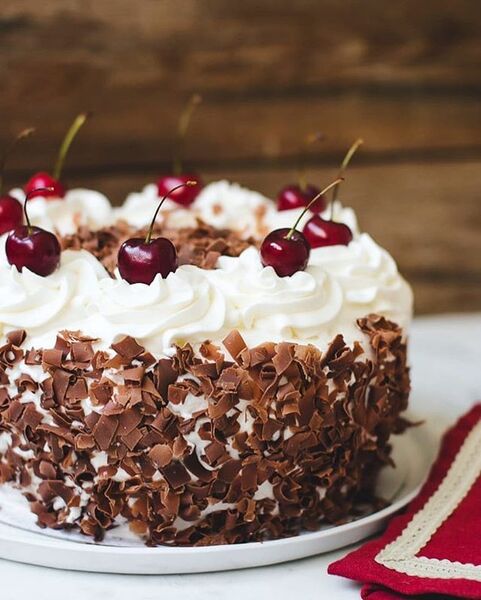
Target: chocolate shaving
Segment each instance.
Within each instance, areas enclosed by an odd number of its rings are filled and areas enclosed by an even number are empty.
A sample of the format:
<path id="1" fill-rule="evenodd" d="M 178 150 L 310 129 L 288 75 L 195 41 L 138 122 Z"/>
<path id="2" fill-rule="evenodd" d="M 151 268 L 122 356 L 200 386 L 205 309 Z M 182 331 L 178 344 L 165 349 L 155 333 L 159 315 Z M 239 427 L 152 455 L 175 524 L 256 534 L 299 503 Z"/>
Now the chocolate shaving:
<path id="1" fill-rule="evenodd" d="M 118 427 L 118 418 L 114 416 L 106 416 L 102 415 L 97 422 L 93 430 L 93 435 L 98 445 L 101 450 L 108 450 L 113 440 Z"/>
<path id="2" fill-rule="evenodd" d="M 116 343 L 112 344 L 112 348 L 123 358 L 128 359 L 129 361 L 138 356 L 144 352 L 144 348 L 136 342 L 134 338 L 127 336 Z"/>
<path id="3" fill-rule="evenodd" d="M 223 341 L 225 347 L 231 355 L 236 361 L 243 350 L 247 348 L 245 341 L 237 330 L 233 330 Z"/>
<path id="4" fill-rule="evenodd" d="M 13 330 L 15 331 L 11 331 L 6 335 L 8 342 L 14 346 L 19 347 L 22 345 L 26 337 L 26 333 L 25 330 Z"/>
<path id="5" fill-rule="evenodd" d="M 178 462 L 172 462 L 166 466 L 161 470 L 166 479 L 173 489 L 179 489 L 190 481 L 190 476 L 188 472 L 185 468 L 182 463 Z"/>
<path id="6" fill-rule="evenodd" d="M 171 462 L 173 457 L 173 453 L 170 447 L 166 444 L 158 444 L 153 446 L 149 453 L 149 456 L 156 467 L 160 468 L 165 467 Z"/>
<path id="7" fill-rule="evenodd" d="M 46 371 L 49 366 L 53 367 L 57 367 L 57 368 L 62 366 L 63 356 L 62 350 L 56 349 L 51 349 L 49 350 L 44 350 L 42 354 L 43 364 Z"/>
<path id="8" fill-rule="evenodd" d="M 75 362 L 83 364 L 91 362 L 94 356 L 94 352 L 93 347 L 91 342 L 74 342 L 71 346 L 71 350 L 73 358 Z"/>
<path id="9" fill-rule="evenodd" d="M 188 394 L 188 389 L 180 385 L 170 384 L 168 388 L 168 402 L 178 405 L 183 404 Z"/>

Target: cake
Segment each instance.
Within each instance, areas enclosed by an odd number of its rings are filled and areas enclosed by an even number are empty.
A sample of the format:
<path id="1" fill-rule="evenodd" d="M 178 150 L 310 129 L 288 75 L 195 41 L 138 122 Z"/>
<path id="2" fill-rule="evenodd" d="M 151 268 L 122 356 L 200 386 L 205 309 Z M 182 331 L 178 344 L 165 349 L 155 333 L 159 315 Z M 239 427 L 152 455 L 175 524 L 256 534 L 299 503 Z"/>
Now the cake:
<path id="1" fill-rule="evenodd" d="M 412 294 L 390 255 L 358 227 L 354 211 L 334 202 L 332 220 L 347 225 L 353 237 L 349 243 L 311 249 L 306 269 L 281 277 L 272 266 L 263 266 L 259 247 L 269 231 L 292 226 L 304 209 L 278 210 L 270 199 L 224 180 L 205 185 L 188 208 L 166 199 L 155 222 L 154 236 L 166 236 L 176 247 L 179 266 L 164 279 L 159 273 L 150 284 L 127 282 L 120 276 L 117 263 L 118 250 L 126 239 L 145 235 L 159 200 L 155 184 L 129 196 L 121 207 L 115 209 L 99 192 L 72 189 L 65 198 L 34 198 L 28 201 L 31 223 L 56 233 L 62 250 L 59 267 L 45 277 L 10 264 L 5 249 L 7 232 L 0 241 L 0 485 L 19 489 L 41 527 L 78 531 L 99 541 L 112 529 L 124 527 L 149 545 L 211 545 L 275 539 L 351 519 L 360 503 L 376 503 L 375 485 L 380 469 L 390 463 L 390 435 L 403 432 L 410 385 L 406 354 L 407 333 L 412 311 Z M 301 219 L 300 230 L 313 215 L 308 210 Z M 23 190 L 13 190 L 10 195 L 24 199 Z M 328 207 L 320 217 L 331 219 Z"/>

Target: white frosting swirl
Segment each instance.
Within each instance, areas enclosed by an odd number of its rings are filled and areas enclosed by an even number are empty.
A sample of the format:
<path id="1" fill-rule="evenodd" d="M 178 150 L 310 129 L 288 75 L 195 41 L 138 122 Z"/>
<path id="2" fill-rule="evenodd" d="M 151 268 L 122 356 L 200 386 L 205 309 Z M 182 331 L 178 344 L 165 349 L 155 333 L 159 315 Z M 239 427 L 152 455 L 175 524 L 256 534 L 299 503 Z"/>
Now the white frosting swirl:
<path id="1" fill-rule="evenodd" d="M 367 233 L 361 233 L 347 246 L 341 245 L 315 249 L 311 251 L 309 263 L 314 268 L 320 268 L 338 281 L 343 290 L 345 307 L 350 309 L 353 314 L 376 312 L 391 318 L 402 326 L 407 326 L 409 321 L 412 309 L 412 291 L 405 281 L 399 274 L 396 263 L 386 250 L 382 249 Z"/>
<path id="2" fill-rule="evenodd" d="M 85 251 L 68 251 L 63 252 L 59 269 L 48 277 L 41 277 L 25 269 L 20 273 L 16 268 L 9 265 L 3 255 L 0 264 L 0 323 L 6 330 L 19 329 L 26 329 L 31 340 L 40 346 L 53 344 L 58 331 L 64 329 L 82 329 L 86 320 L 90 315 L 89 307 L 92 295 L 96 293 L 101 279 L 108 278 L 108 274 L 94 256 Z M 2 242 L 2 253 L 4 247 Z"/>
<path id="3" fill-rule="evenodd" d="M 174 343 L 193 342 L 201 342 L 224 331 L 226 312 L 225 300 L 221 292 L 211 283 L 203 270 L 194 266 L 182 266 L 163 280 L 159 274 L 150 285 L 138 284 L 130 285 L 122 279 L 106 279 L 99 282 L 99 292 L 95 300 L 95 304 L 101 318 L 102 336 L 112 339 L 121 335 L 129 335 L 138 339 L 154 353 L 162 353 Z"/>
<path id="4" fill-rule="evenodd" d="M 157 186 L 152 183 L 146 185 L 141 192 L 135 192 L 128 195 L 124 203 L 121 207 L 114 209 L 114 220 L 122 220 L 139 229 L 148 226 L 151 222 L 159 201 Z M 164 224 L 174 228 L 187 227 L 196 225 L 195 213 L 192 210 L 184 208 L 172 200 L 167 198 L 162 205 L 157 218 L 157 223 Z"/>
<path id="5" fill-rule="evenodd" d="M 104 195 L 96 191 L 78 188 L 68 190 L 64 198 L 53 199 L 46 199 L 42 197 L 35 197 L 29 201 L 28 210 L 29 217 L 33 225 L 64 235 L 75 233 L 80 225 L 85 225 L 94 230 L 99 229 L 112 223 L 114 215 L 110 202 Z M 25 198 L 24 190 L 16 188 L 9 193 L 23 203 Z"/>
<path id="6" fill-rule="evenodd" d="M 269 212 L 276 211 L 273 202 L 259 193 L 245 188 L 237 184 L 223 180 L 206 185 L 192 204 L 192 210 L 205 222 L 218 228 L 234 229 L 246 237 L 251 235 L 256 237 L 265 234 L 264 219 Z"/>
<path id="7" fill-rule="evenodd" d="M 274 341 L 285 340 L 307 342 L 322 346 L 341 332 L 349 343 L 360 338 L 355 319 L 374 312 L 385 315 L 405 327 L 409 325 L 412 309 L 412 290 L 399 274 L 393 259 L 366 234 L 362 234 L 348 246 L 336 246 L 313 250 L 307 270 L 284 278 L 278 277 L 272 268 L 262 268 L 257 250 L 253 248 L 246 249 L 239 258 L 220 257 L 218 270 L 211 272 L 211 276 L 225 295 L 228 308 L 229 326 L 238 328 L 250 344 L 257 344 L 268 339 Z"/>
<path id="8" fill-rule="evenodd" d="M 290 339 L 317 339 L 322 332 L 322 328 L 337 317 L 342 305 L 342 290 L 336 281 L 318 269 L 309 269 L 304 272 L 299 272 L 290 277 L 279 278 L 271 267 L 263 268 L 260 262 L 258 251 L 254 248 L 248 248 L 239 258 L 223 257 L 219 258 L 219 269 L 209 274 L 227 299 L 230 328 L 238 328 L 251 344 L 256 344 L 267 339 L 274 341 Z"/>

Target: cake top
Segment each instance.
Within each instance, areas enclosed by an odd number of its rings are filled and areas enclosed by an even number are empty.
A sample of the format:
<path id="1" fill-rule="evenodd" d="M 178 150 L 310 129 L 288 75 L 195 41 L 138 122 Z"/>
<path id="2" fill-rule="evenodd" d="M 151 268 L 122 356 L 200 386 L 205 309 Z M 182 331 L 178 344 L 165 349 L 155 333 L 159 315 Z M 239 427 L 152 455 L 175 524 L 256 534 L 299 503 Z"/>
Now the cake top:
<path id="1" fill-rule="evenodd" d="M 349 244 L 317 248 L 311 251 L 306 269 L 288 277 L 279 277 L 272 267 L 262 267 L 258 246 L 263 236 L 273 229 L 292 226 L 302 209 L 278 211 L 274 203 L 260 194 L 222 180 L 206 185 L 188 209 L 167 199 L 160 211 L 156 227 L 178 246 L 180 266 L 164 280 L 159 274 L 150 285 L 129 283 L 120 278 L 116 265 L 116 252 L 120 243 L 138 229 L 145 230 L 158 202 L 156 186 L 148 184 L 141 193 L 130 194 L 120 208 L 113 208 L 103 195 L 91 190 L 73 189 L 59 200 L 39 198 L 29 201 L 31 223 L 59 233 L 63 248 L 60 267 L 48 277 L 41 277 L 25 269 L 21 273 L 7 262 L 4 249 L 4 235 L 0 248 L 0 321 L 5 332 L 20 328 L 27 329 L 30 344 L 40 347 L 51 345 L 60 329 L 78 330 L 98 338 L 107 346 L 124 334 L 135 337 L 150 351 L 158 355 L 167 353 L 174 343 L 200 343 L 208 339 L 219 341 L 232 329 L 238 329 L 251 346 L 267 341 L 294 341 L 322 346 L 340 332 L 349 344 L 360 337 L 355 320 L 371 313 L 382 314 L 406 328 L 411 317 L 412 295 L 409 287 L 400 275 L 391 256 L 358 228 L 354 211 L 335 202 L 334 219 L 350 226 L 354 238 Z M 20 200 L 25 194 L 17 189 L 10 192 Z"/>

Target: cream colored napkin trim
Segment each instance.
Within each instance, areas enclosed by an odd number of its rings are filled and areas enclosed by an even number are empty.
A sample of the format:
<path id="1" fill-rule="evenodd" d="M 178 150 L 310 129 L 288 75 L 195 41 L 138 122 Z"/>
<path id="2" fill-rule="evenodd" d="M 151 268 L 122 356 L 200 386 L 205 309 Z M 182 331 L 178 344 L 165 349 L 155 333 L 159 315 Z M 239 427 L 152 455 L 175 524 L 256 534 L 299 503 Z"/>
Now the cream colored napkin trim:
<path id="1" fill-rule="evenodd" d="M 437 490 L 414 516 L 399 536 L 383 548 L 375 557 L 376 562 L 390 569 L 413 576 L 442 579 L 460 578 L 481 581 L 481 565 L 465 564 L 444 559 L 438 559 L 416 556 L 429 541 L 442 524 L 454 511 L 466 496 L 481 473 L 481 420 L 467 436 L 455 459 Z"/>

